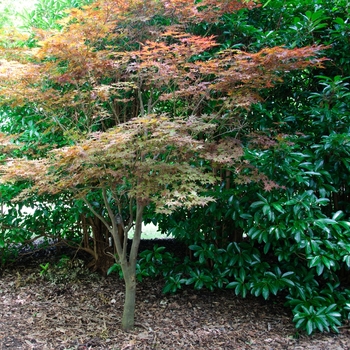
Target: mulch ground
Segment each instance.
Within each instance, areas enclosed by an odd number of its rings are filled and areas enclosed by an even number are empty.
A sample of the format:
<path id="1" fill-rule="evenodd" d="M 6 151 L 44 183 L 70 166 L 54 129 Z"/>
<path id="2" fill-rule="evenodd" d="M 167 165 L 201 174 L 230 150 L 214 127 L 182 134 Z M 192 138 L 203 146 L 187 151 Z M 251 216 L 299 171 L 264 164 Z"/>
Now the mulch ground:
<path id="1" fill-rule="evenodd" d="M 316 334 L 310 337 L 296 330 L 292 322 L 292 316 L 289 309 L 283 307 L 283 298 L 266 301 L 251 297 L 245 299 L 237 298 L 231 290 L 211 292 L 205 290 L 197 291 L 186 289 L 175 295 L 162 295 L 162 281 L 147 280 L 139 284 L 137 293 L 136 328 L 131 332 L 123 332 L 120 327 L 124 295 L 124 284 L 116 275 L 105 278 L 89 273 L 76 274 L 73 279 L 63 279 L 59 281 L 54 281 L 41 277 L 38 259 L 26 259 L 3 269 L 0 278 L 0 349 L 112 349 L 116 350 L 149 349 L 232 349 L 236 350 L 251 349 L 314 349 L 335 350 L 350 349 L 350 330 L 346 324 L 339 334 Z"/>

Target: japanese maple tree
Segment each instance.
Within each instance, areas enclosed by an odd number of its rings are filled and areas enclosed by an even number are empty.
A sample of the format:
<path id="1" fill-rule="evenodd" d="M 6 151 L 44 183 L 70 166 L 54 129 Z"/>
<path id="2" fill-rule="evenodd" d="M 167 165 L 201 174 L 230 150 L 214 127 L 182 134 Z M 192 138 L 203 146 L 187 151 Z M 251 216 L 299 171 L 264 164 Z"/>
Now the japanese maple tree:
<path id="1" fill-rule="evenodd" d="M 44 193 L 57 194 L 68 192 L 81 199 L 112 235 L 118 260 L 121 266 L 126 284 L 125 304 L 122 325 L 126 331 L 134 326 L 136 280 L 135 271 L 144 208 L 152 202 L 158 212 L 169 213 L 176 208 L 205 205 L 214 198 L 201 196 L 202 189 L 213 185 L 217 179 L 212 174 L 228 165 L 238 173 L 245 166 L 244 161 L 236 168 L 242 154 L 240 142 L 235 137 L 223 137 L 217 126 L 235 130 L 239 118 L 238 107 L 247 109 L 260 98 L 258 90 L 271 87 L 281 81 L 284 71 L 322 65 L 323 59 L 316 56 L 323 47 L 313 46 L 290 50 L 282 47 L 267 48 L 254 53 L 229 48 L 222 51 L 214 36 L 194 35 L 190 30 L 191 24 L 218 19 L 226 12 L 254 6 L 254 2 L 228 1 L 204 1 L 194 4 L 178 0 L 149 1 L 101 0 L 83 8 L 72 10 L 67 18 L 60 20 L 62 31 L 37 31 L 38 47 L 30 50 L 26 48 L 3 49 L 0 70 L 0 104 L 15 106 L 33 105 L 43 117 L 62 129 L 71 146 L 48 152 L 47 157 L 31 156 L 33 160 L 13 159 L 1 168 L 3 182 L 26 180 L 31 184 L 21 197 Z M 127 249 L 128 232 L 135 225 L 135 232 L 131 248 Z M 103 204 L 98 208 L 93 201 L 98 192 Z"/>
<path id="2" fill-rule="evenodd" d="M 138 118 L 104 132 L 93 133 L 85 140 L 76 145 L 51 151 L 47 159 L 37 160 L 11 160 L 0 169 L 3 173 L 2 181 L 29 180 L 33 185 L 20 195 L 27 196 L 31 193 L 48 193 L 52 194 L 70 191 L 78 198 L 82 198 L 93 214 L 101 220 L 113 237 L 116 250 L 116 258 L 121 267 L 125 282 L 125 304 L 122 322 L 123 328 L 127 330 L 134 326 L 134 319 L 136 284 L 136 264 L 141 235 L 144 208 L 151 203 L 155 204 L 157 212 L 168 213 L 178 207 L 202 206 L 215 199 L 199 195 L 203 187 L 213 185 L 216 180 L 211 173 L 206 172 L 196 164 L 198 156 L 220 159 L 222 163 L 232 163 L 240 152 L 236 152 L 229 156 L 221 157 L 222 147 L 215 145 L 208 146 L 205 142 L 196 140 L 197 132 L 210 132 L 213 126 L 191 117 L 187 122 L 181 119 L 172 121 L 164 116 L 147 116 L 142 118 Z M 98 210 L 90 199 L 91 191 L 100 192 L 103 199 L 105 213 Z M 132 227 L 136 227 L 131 247 L 128 251 L 128 233 Z M 124 219 L 125 207 L 129 209 L 127 224 Z M 122 226 L 124 235 L 120 236 L 120 226 Z"/>

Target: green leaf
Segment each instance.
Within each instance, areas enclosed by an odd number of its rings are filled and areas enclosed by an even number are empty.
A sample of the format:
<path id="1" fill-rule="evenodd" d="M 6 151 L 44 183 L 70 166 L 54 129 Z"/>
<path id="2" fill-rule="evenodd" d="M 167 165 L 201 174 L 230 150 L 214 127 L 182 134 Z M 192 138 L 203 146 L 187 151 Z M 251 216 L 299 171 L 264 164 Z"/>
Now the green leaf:
<path id="1" fill-rule="evenodd" d="M 326 266 L 324 267 L 327 267 L 327 269 L 330 269 L 332 265 L 333 266 L 334 266 L 334 262 L 326 257 L 327 256 L 322 256 L 321 259 L 322 263 Z"/>
<path id="2" fill-rule="evenodd" d="M 318 227 L 324 228 L 327 226 L 325 225 L 330 225 L 337 224 L 337 222 L 335 220 L 327 218 L 321 218 L 323 219 L 319 219 L 314 221 L 315 225 L 320 226 Z"/>
<path id="3" fill-rule="evenodd" d="M 244 281 L 246 277 L 246 273 L 244 269 L 242 268 L 240 268 L 239 273 L 239 277 L 243 283 L 243 281 Z"/>
<path id="4" fill-rule="evenodd" d="M 171 289 L 173 288 L 173 284 L 171 283 L 169 283 L 165 285 L 162 291 L 164 294 L 171 292 L 175 292 Z"/>
<path id="5" fill-rule="evenodd" d="M 240 214 L 240 217 L 243 219 L 247 220 L 252 219 L 252 215 L 248 214 Z"/>
<path id="6" fill-rule="evenodd" d="M 304 171 L 304 174 L 311 175 L 320 176 L 321 174 L 317 172 L 310 171 L 306 171 L 305 173 Z"/>
<path id="7" fill-rule="evenodd" d="M 315 318 L 314 322 L 316 327 L 322 332 L 323 332 L 324 328 L 328 328 L 327 322 L 324 321 L 322 317 L 318 317 L 316 318 Z"/>
<path id="8" fill-rule="evenodd" d="M 271 244 L 272 243 L 268 242 L 264 245 L 264 251 L 263 249 L 265 255 L 266 254 L 267 254 L 271 246 Z"/>
<path id="9" fill-rule="evenodd" d="M 311 240 L 310 243 L 310 247 L 312 252 L 314 253 L 318 253 L 320 250 L 320 248 L 318 242 L 314 241 L 316 240 Z"/>
<path id="10" fill-rule="evenodd" d="M 316 200 L 316 204 L 323 205 L 329 205 L 327 204 L 331 201 L 327 198 L 320 198 Z"/>
<path id="11" fill-rule="evenodd" d="M 255 208 L 260 207 L 265 205 L 265 202 L 261 201 L 255 201 L 257 202 L 253 202 L 250 207 L 253 208 Z"/>
<path id="12" fill-rule="evenodd" d="M 261 200 L 263 203 L 268 204 L 268 202 L 266 198 L 264 197 L 259 193 L 257 193 L 257 195 Z"/>
<path id="13" fill-rule="evenodd" d="M 262 295 L 266 301 L 268 299 L 270 292 L 269 288 L 268 286 L 264 286 L 262 290 Z"/>
<path id="14" fill-rule="evenodd" d="M 312 320 L 309 319 L 306 324 L 306 328 L 305 326 L 307 334 L 309 335 L 313 332 L 314 328 L 314 322 L 313 324 Z"/>
<path id="15" fill-rule="evenodd" d="M 266 273 L 265 271 L 265 276 L 268 276 L 274 278 L 272 279 L 276 279 L 276 275 L 272 272 L 271 271 L 267 271 Z"/>
<path id="16" fill-rule="evenodd" d="M 345 255 L 343 258 L 343 260 L 349 269 L 350 267 L 350 255 Z"/>
<path id="17" fill-rule="evenodd" d="M 305 322 L 306 321 L 304 317 L 299 315 L 298 313 L 295 317 L 294 315 L 293 321 L 297 323 L 296 324 L 295 326 L 297 329 L 302 327 Z"/>
<path id="18" fill-rule="evenodd" d="M 246 285 L 242 285 L 241 296 L 244 298 L 246 298 L 248 291 L 248 289 Z"/>
<path id="19" fill-rule="evenodd" d="M 235 294 L 238 296 L 241 294 L 243 289 L 243 285 L 240 283 L 236 286 L 235 290 Z"/>
<path id="20" fill-rule="evenodd" d="M 260 238 L 262 231 L 262 230 L 259 229 L 255 227 L 252 227 L 248 232 L 249 237 L 252 239 L 258 239 L 260 240 L 259 236 Z"/>
<path id="21" fill-rule="evenodd" d="M 202 247 L 197 245 L 191 245 L 188 247 L 190 250 L 197 251 L 202 249 Z"/>
<path id="22" fill-rule="evenodd" d="M 295 283 L 291 280 L 286 278 L 282 278 L 282 281 L 289 287 L 294 287 L 295 285 Z"/>
<path id="23" fill-rule="evenodd" d="M 344 216 L 344 213 L 340 210 L 335 213 L 334 214 L 332 218 L 332 220 L 338 221 L 337 220 Z"/>
<path id="24" fill-rule="evenodd" d="M 285 211 L 282 206 L 278 203 L 272 203 L 271 205 L 278 211 L 281 213 L 285 213 Z"/>
<path id="25" fill-rule="evenodd" d="M 277 284 L 273 284 L 271 285 L 270 286 L 270 290 L 274 295 L 278 295 L 277 294 L 280 288 L 279 287 Z"/>
<path id="26" fill-rule="evenodd" d="M 192 278 L 188 278 L 186 281 L 186 285 L 189 285 L 194 283 L 196 279 L 194 278 L 196 277 L 190 277 Z"/>
<path id="27" fill-rule="evenodd" d="M 288 276 L 295 275 L 295 272 L 291 271 L 286 271 L 288 272 L 283 273 L 282 278 L 284 278 Z"/>
<path id="28" fill-rule="evenodd" d="M 319 256 L 314 256 L 309 262 L 309 267 L 311 268 L 316 266 L 320 264 L 321 264 L 321 257 Z"/>
<path id="29" fill-rule="evenodd" d="M 236 281 L 234 281 L 229 283 L 228 283 L 226 287 L 228 289 L 232 289 L 237 287 L 238 284 L 239 286 L 240 282 Z"/>
<path id="30" fill-rule="evenodd" d="M 194 285 L 194 288 L 198 290 L 203 288 L 204 284 L 205 283 L 201 280 L 197 280 Z"/>
<path id="31" fill-rule="evenodd" d="M 113 264 L 107 271 L 107 275 L 109 275 L 113 272 L 120 270 L 118 269 L 120 268 L 118 264 Z"/>
<path id="32" fill-rule="evenodd" d="M 265 204 L 262 209 L 262 210 L 264 214 L 265 215 L 270 213 L 271 212 L 271 208 L 269 204 Z"/>
<path id="33" fill-rule="evenodd" d="M 254 288 L 256 287 L 252 288 L 252 293 L 257 297 L 261 294 L 262 290 L 262 288 L 258 286 L 259 287 Z"/>
<path id="34" fill-rule="evenodd" d="M 320 264 L 316 266 L 316 271 L 319 276 L 323 273 L 324 267 L 324 265 L 322 264 Z"/>
<path id="35" fill-rule="evenodd" d="M 286 202 L 285 201 L 285 205 L 289 206 L 294 205 L 298 203 L 296 199 L 291 199 L 293 200 L 290 200 Z"/>

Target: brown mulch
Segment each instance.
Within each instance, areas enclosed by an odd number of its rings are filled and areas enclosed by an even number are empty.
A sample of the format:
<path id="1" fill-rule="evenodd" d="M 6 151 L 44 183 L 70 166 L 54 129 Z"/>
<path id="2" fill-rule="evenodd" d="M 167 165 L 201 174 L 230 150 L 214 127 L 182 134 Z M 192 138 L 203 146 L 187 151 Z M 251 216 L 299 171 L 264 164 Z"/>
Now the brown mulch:
<path id="1" fill-rule="evenodd" d="M 231 290 L 211 292 L 206 290 L 196 291 L 187 288 L 175 295 L 164 295 L 160 292 L 163 286 L 160 281 L 149 280 L 139 284 L 137 293 L 136 328 L 127 334 L 120 329 L 124 291 L 123 282 L 115 275 L 105 278 L 90 274 L 83 274 L 73 281 L 54 283 L 40 276 L 40 268 L 38 260 L 16 264 L 3 270 L 0 279 L 0 349 L 112 349 L 116 350 L 149 349 L 232 349 L 236 350 L 251 349 L 313 349 L 335 350 L 350 349 L 350 329 L 345 325 L 339 334 L 316 334 L 309 337 L 293 328 L 291 311 L 283 307 L 283 298 L 267 301 L 251 297 L 245 299 L 237 298 Z"/>

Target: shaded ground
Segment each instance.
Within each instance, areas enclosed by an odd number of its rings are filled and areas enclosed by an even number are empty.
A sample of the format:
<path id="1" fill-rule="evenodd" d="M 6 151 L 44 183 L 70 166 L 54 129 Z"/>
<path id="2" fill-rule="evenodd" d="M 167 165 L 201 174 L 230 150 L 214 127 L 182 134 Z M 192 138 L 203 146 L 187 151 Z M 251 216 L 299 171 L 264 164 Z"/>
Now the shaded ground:
<path id="1" fill-rule="evenodd" d="M 41 269 L 38 260 L 26 259 L 2 271 L 0 279 L 0 349 L 115 349 L 209 349 L 213 350 L 226 349 L 242 350 L 247 349 L 315 349 L 333 350 L 350 349 L 350 330 L 346 327 L 342 328 L 340 334 L 319 334 L 309 337 L 296 332 L 288 309 L 283 308 L 283 300 L 265 301 L 255 298 L 239 299 L 230 291 L 216 292 L 185 290 L 178 294 L 164 297 L 161 292 L 162 284 L 152 280 L 139 285 L 137 294 L 136 329 L 129 333 L 122 332 L 119 327 L 121 319 L 124 293 L 123 283 L 115 275 L 105 279 L 89 273 L 79 266 L 71 267 L 66 272 L 61 268 L 62 274 L 55 277 L 47 276 L 45 280 L 40 274 Z M 57 264 L 57 259 L 50 258 L 51 264 Z"/>

